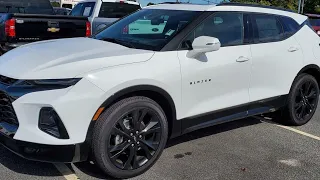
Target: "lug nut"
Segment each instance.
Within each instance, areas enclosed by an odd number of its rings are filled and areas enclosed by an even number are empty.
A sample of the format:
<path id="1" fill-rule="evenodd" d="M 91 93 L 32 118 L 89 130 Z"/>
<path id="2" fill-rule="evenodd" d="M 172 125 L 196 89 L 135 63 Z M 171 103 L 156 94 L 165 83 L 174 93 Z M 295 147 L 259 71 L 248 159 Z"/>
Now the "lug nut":
<path id="1" fill-rule="evenodd" d="M 142 135 L 139 135 L 139 138 L 142 138 Z"/>
<path id="2" fill-rule="evenodd" d="M 133 136 L 133 133 L 130 133 L 130 136 Z"/>
<path id="3" fill-rule="evenodd" d="M 134 147 L 134 144 L 130 145 L 133 147 Z"/>
<path id="4" fill-rule="evenodd" d="M 138 146 L 140 143 L 141 142 L 137 142 Z"/>
<path id="5" fill-rule="evenodd" d="M 136 131 L 136 134 L 140 133 L 138 132 L 140 131 Z"/>
<path id="6" fill-rule="evenodd" d="M 129 144 L 131 141 L 132 140 L 128 140 Z"/>

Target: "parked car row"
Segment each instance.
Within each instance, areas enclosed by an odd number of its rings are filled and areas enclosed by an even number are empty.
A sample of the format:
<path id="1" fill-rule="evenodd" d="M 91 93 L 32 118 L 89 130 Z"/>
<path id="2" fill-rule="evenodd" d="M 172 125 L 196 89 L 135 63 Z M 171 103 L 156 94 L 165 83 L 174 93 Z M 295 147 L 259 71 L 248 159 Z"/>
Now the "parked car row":
<path id="1" fill-rule="evenodd" d="M 87 0 L 80 3 L 70 12 L 65 12 L 69 10 L 53 8 L 48 0 L 12 0 L 8 1 L 0 1 L 0 53 L 2 54 L 12 49 L 28 43 L 45 40 L 78 37 L 88 37 L 104 28 L 113 22 L 141 8 L 139 3 L 133 1 L 117 0 L 112 1 L 108 0 Z"/>
<path id="2" fill-rule="evenodd" d="M 22 157 L 34 160 L 50 162 L 68 162 L 93 161 L 105 173 L 116 178 L 128 178 L 140 175 L 153 166 L 159 158 L 166 145 L 167 140 L 195 130 L 218 124 L 265 113 L 277 112 L 283 116 L 284 123 L 297 126 L 305 124 L 310 120 L 316 111 L 319 99 L 320 69 L 320 39 L 309 24 L 308 16 L 264 6 L 236 4 L 207 5 L 165 4 L 146 7 L 127 16 L 125 15 L 139 9 L 138 3 L 119 1 L 117 5 L 104 0 L 94 1 L 88 0 L 77 5 L 72 11 L 70 17 L 62 16 L 13 14 L 6 12 L 3 24 L 7 42 L 22 42 L 24 37 L 39 38 L 38 40 L 69 37 L 68 26 L 74 24 L 75 30 L 87 35 L 88 29 L 83 29 L 87 19 L 79 18 L 79 15 L 87 17 L 98 33 L 88 38 L 59 39 L 29 44 L 9 52 L 0 57 L 0 143 Z M 99 18 L 106 18 L 116 22 L 110 24 Z M 20 8 L 10 4 L 15 10 Z"/>

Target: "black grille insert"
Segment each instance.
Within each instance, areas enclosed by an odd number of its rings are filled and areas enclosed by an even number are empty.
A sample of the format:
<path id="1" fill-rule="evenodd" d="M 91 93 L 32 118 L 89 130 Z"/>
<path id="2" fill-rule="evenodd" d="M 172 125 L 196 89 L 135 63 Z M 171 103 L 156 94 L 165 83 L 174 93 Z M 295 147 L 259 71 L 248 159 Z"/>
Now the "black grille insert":
<path id="1" fill-rule="evenodd" d="M 12 105 L 12 101 L 13 99 L 11 98 L 5 93 L 1 91 L 0 92 L 0 121 L 4 121 L 11 124 L 15 124 L 18 125 L 18 122 L 17 117 L 15 113 L 14 109 Z"/>
<path id="2" fill-rule="evenodd" d="M 19 80 L 11 78 L 4 76 L 0 75 L 0 83 L 7 85 L 11 85 L 17 82 Z"/>

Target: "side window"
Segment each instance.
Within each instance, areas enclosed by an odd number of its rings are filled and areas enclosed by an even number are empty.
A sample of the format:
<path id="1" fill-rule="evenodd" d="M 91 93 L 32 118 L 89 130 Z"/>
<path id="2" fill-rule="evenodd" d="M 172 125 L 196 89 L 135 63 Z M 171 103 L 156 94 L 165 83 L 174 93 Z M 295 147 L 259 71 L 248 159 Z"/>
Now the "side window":
<path id="1" fill-rule="evenodd" d="M 270 42 L 281 41 L 284 37 L 283 29 L 281 24 L 278 20 L 276 16 L 272 15 L 259 14 L 256 14 L 252 15 L 252 18 L 254 30 L 254 37 L 255 43 L 263 43 Z"/>
<path id="2" fill-rule="evenodd" d="M 122 3 L 115 3 L 103 2 L 99 13 L 99 17 L 106 18 L 121 18 L 138 10 L 140 7 L 139 5 Z"/>
<path id="3" fill-rule="evenodd" d="M 244 34 L 243 17 L 243 13 L 217 12 L 212 15 L 199 25 L 198 25 L 194 31 L 190 33 L 186 39 L 184 41 L 181 46 L 182 49 L 190 48 L 190 46 L 195 38 L 202 36 L 208 36 L 218 38 L 221 43 L 221 47 L 227 46 L 242 45 L 244 41 Z"/>
<path id="4" fill-rule="evenodd" d="M 298 31 L 300 27 L 298 23 L 294 20 L 291 18 L 282 16 L 278 18 L 281 19 L 284 30 L 286 37 L 288 37 L 294 34 Z"/>

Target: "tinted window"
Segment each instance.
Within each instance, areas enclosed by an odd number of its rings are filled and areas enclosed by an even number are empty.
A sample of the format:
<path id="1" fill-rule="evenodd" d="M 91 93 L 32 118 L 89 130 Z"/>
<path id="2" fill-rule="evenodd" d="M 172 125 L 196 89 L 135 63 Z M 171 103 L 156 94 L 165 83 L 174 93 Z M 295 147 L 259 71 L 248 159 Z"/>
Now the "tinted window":
<path id="1" fill-rule="evenodd" d="M 35 14 L 54 14 L 53 9 L 49 1 L 47 0 L 1 0 L 0 3 L 0 13 L 16 13 Z"/>
<path id="2" fill-rule="evenodd" d="M 94 2 L 89 2 L 85 3 L 81 3 L 77 4 L 71 12 L 70 15 L 73 16 L 83 16 L 87 17 L 91 16 L 94 8 L 95 4 Z"/>
<path id="3" fill-rule="evenodd" d="M 108 18 L 121 18 L 127 15 L 132 13 L 137 10 L 141 8 L 140 7 L 139 5 L 128 4 L 122 3 L 102 3 L 102 5 L 99 13 L 99 17 Z"/>
<path id="4" fill-rule="evenodd" d="M 174 10 L 148 9 L 143 9 L 124 18 L 111 25 L 107 28 L 95 36 L 96 39 L 103 40 L 116 43 L 133 48 L 140 49 L 152 50 L 157 51 L 161 50 L 167 43 L 173 39 L 176 34 L 186 27 L 186 25 L 193 21 L 201 12 L 190 11 Z"/>
<path id="5" fill-rule="evenodd" d="M 209 36 L 217 38 L 220 40 L 222 46 L 240 45 L 243 44 L 244 29 L 243 24 L 243 14 L 239 13 L 228 13 L 222 12 L 220 13 L 216 13 L 207 19 L 202 23 L 191 33 L 187 39 L 188 43 L 192 43 L 195 38 L 202 36 Z M 187 47 L 182 47 L 185 48 Z"/>
<path id="6" fill-rule="evenodd" d="M 272 15 L 252 15 L 252 17 L 254 28 L 254 34 L 255 42 L 261 43 L 266 42 L 271 42 L 278 41 L 282 40 L 284 36 L 282 27 L 276 16 Z"/>
<path id="7" fill-rule="evenodd" d="M 282 23 L 285 34 L 287 37 L 292 35 L 296 33 L 299 29 L 300 27 L 298 23 L 294 20 L 292 18 L 286 17 L 278 17 L 281 18 Z"/>
<path id="8" fill-rule="evenodd" d="M 310 24 L 313 26 L 320 26 L 320 19 L 316 18 L 309 18 Z"/>

